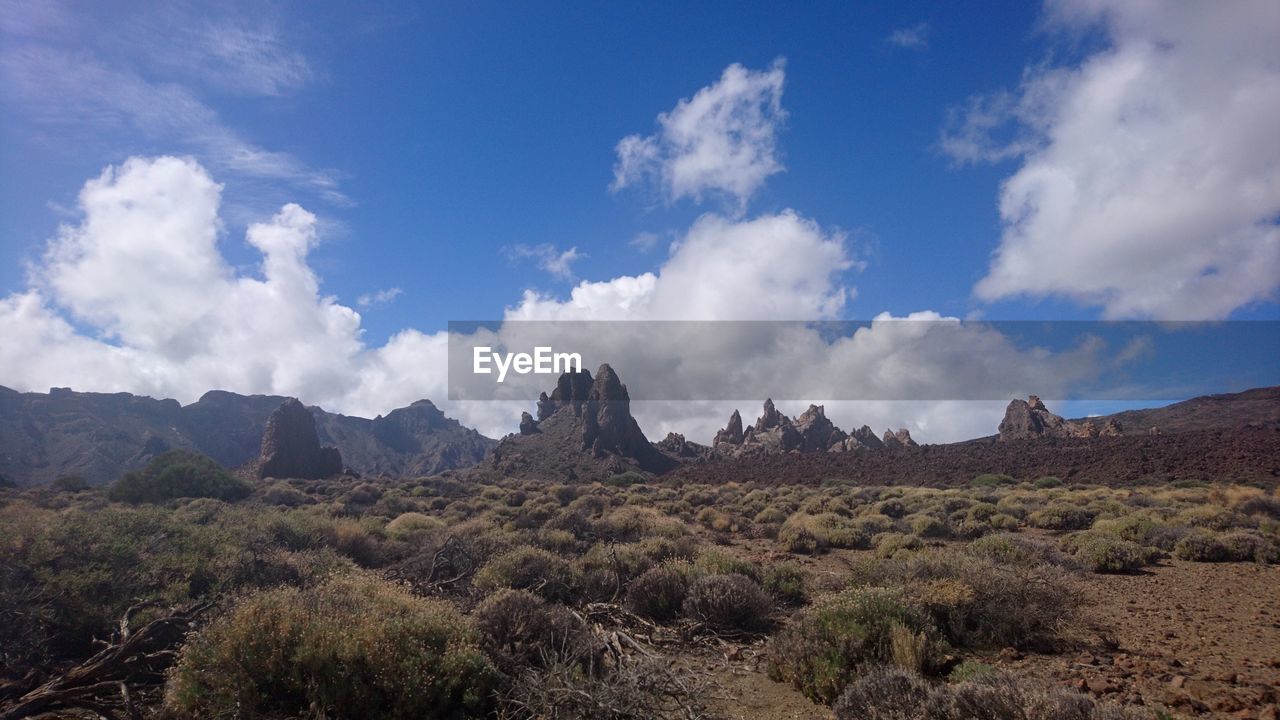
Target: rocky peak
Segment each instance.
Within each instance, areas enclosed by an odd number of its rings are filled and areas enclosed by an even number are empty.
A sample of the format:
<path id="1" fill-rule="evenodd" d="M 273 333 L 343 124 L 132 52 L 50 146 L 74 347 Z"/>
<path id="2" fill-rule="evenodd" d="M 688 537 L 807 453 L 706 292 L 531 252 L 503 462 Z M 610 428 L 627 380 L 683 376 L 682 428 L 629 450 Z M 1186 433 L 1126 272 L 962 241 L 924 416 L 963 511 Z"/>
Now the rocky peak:
<path id="1" fill-rule="evenodd" d="M 1038 396 L 1030 395 L 1026 401 L 1015 399 L 1007 406 L 1005 415 L 999 426 L 999 440 L 1003 441 L 1049 437 L 1086 437 L 1097 434 L 1097 429 L 1086 423 L 1078 423 L 1070 422 L 1049 411 Z"/>
<path id="2" fill-rule="evenodd" d="M 594 377 L 587 371 L 563 373 L 551 394 L 541 393 L 537 403 L 537 420 L 525 412 L 522 417 L 519 434 L 505 438 L 494 453 L 494 463 L 515 473 L 522 468 L 551 472 L 550 465 L 579 466 L 586 470 L 607 464 L 609 472 L 620 472 L 630 467 L 656 472 L 669 468 L 676 461 L 659 451 L 644 435 L 630 412 L 630 400 L 628 390 L 610 365 L 602 364 Z"/>
<path id="3" fill-rule="evenodd" d="M 732 413 L 726 427 L 717 432 L 713 441 L 713 446 L 717 446 L 723 443 L 728 443 L 734 445 L 742 445 L 744 440 L 743 425 L 742 419 L 739 412 L 736 408 Z"/>
<path id="4" fill-rule="evenodd" d="M 766 399 L 763 406 L 763 413 L 757 420 L 754 426 L 757 433 L 763 432 L 785 424 L 790 424 L 789 419 L 777 410 L 771 399 Z"/>
<path id="5" fill-rule="evenodd" d="M 883 442 L 869 426 L 864 424 L 862 427 L 854 431 L 851 435 L 851 439 L 856 440 L 861 446 L 873 449 L 878 449 L 883 447 Z"/>
<path id="6" fill-rule="evenodd" d="M 911 437 L 909 431 L 905 428 L 900 428 L 897 432 L 887 429 L 886 430 L 883 437 L 882 442 L 885 447 L 914 447 L 918 445 Z"/>
<path id="7" fill-rule="evenodd" d="M 320 446 L 314 416 L 296 398 L 288 398 L 269 416 L 262 439 L 260 456 L 256 464 L 256 477 L 321 479 L 340 474 L 343 470 L 342 458 L 337 448 Z"/>
<path id="8" fill-rule="evenodd" d="M 807 410 L 796 418 L 792 424 L 801 437 L 801 449 L 809 451 L 818 450 L 827 450 L 835 443 L 843 441 L 847 437 L 845 433 L 834 425 L 825 415 L 825 407 L 811 404 Z"/>

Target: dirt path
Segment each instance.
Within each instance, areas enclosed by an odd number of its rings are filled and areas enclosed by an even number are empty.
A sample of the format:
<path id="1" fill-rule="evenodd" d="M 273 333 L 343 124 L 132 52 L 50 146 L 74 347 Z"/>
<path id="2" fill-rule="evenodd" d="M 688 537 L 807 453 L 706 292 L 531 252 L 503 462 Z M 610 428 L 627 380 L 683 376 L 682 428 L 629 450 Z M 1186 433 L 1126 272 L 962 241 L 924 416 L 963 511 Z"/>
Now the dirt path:
<path id="1" fill-rule="evenodd" d="M 1138 575 L 1094 575 L 1088 582 L 1096 604 L 1085 614 L 1094 631 L 1085 651 L 1062 655 L 996 659 L 994 664 L 1074 686 L 1106 698 L 1130 703 L 1167 708 L 1180 716 L 1195 717 L 1276 719 L 1280 678 L 1280 567 L 1245 563 L 1211 564 L 1169 560 Z"/>

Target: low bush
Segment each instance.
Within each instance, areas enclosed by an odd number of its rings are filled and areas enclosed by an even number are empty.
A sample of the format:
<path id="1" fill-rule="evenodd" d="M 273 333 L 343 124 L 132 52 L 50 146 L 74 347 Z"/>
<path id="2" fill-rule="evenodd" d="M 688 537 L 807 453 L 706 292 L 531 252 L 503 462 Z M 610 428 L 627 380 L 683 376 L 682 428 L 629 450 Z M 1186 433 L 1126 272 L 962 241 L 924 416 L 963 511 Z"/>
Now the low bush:
<path id="1" fill-rule="evenodd" d="M 60 492 L 77 493 L 85 491 L 90 488 L 90 484 L 82 476 L 76 475 L 61 475 L 49 484 L 52 489 Z"/>
<path id="2" fill-rule="evenodd" d="M 669 564 L 651 568 L 628 584 L 625 603 L 627 608 L 638 615 L 660 622 L 665 622 L 675 619 L 680 613 L 689 589 L 689 581 L 685 573 Z"/>
<path id="3" fill-rule="evenodd" d="M 1014 485 L 1017 481 L 1012 476 L 1005 474 L 1001 474 L 985 473 L 977 476 L 971 480 L 970 484 L 974 487 L 997 487 L 1003 485 Z"/>
<path id="4" fill-rule="evenodd" d="M 252 485 L 234 477 L 214 461 L 206 456 L 179 450 L 172 450 L 155 457 L 145 468 L 127 473 L 110 486 L 108 496 L 111 500 L 135 504 L 144 503 L 159 503 L 173 498 L 204 497 L 233 501 L 247 497 L 252 491 Z"/>
<path id="5" fill-rule="evenodd" d="M 281 588 L 251 595 L 192 639 L 185 647 L 166 687 L 165 705 L 178 718 L 233 717 L 318 717 L 448 718 L 482 714 L 488 707 L 498 674 L 475 644 L 476 635 L 464 618 L 445 602 L 415 597 L 405 589 L 370 576 L 353 574 L 335 577 L 311 589 Z"/>
<path id="6" fill-rule="evenodd" d="M 766 591 L 770 593 L 777 603 L 787 606 L 801 606 L 807 601 L 808 595 L 809 572 L 795 562 L 781 562 L 768 565 L 765 569 L 762 576 L 762 584 Z"/>
<path id="7" fill-rule="evenodd" d="M 684 615 L 715 630 L 728 631 L 758 631 L 768 627 L 773 609 L 772 599 L 754 580 L 740 574 L 709 575 L 693 581 L 683 604 Z"/>
<path id="8" fill-rule="evenodd" d="M 481 591 L 494 591 L 502 588 L 527 589 L 549 600 L 561 602 L 570 602 L 578 595 L 580 578 L 568 561 L 545 550 L 527 546 L 521 546 L 493 558 L 476 573 L 473 583 Z"/>
<path id="9" fill-rule="evenodd" d="M 1082 589 L 1070 569 L 1041 559 L 1038 552 L 1010 539 L 1018 536 L 991 536 L 1003 541 L 1004 548 L 1000 554 L 984 549 L 922 551 L 885 560 L 870 560 L 854 568 L 851 580 L 857 584 L 901 588 L 919 605 L 926 608 L 945 637 L 956 646 L 999 647 L 1009 646 L 1051 648 L 1058 640 L 1060 632 L 1083 601 Z"/>
<path id="10" fill-rule="evenodd" d="M 908 534 L 888 532 L 877 536 L 875 543 L 875 550 L 878 557 L 889 558 L 899 551 L 919 550 L 923 545 L 919 537 Z"/>
<path id="11" fill-rule="evenodd" d="M 896 668 L 883 667 L 871 669 L 847 688 L 833 707 L 836 720 L 968 720 L 980 718 L 1033 718 L 1037 720 L 1143 720 L 1151 716 L 1145 711 L 1125 708 L 1059 687 L 1043 685 L 1005 673 L 989 674 L 953 685 L 931 683 L 917 674 Z"/>
<path id="12" fill-rule="evenodd" d="M 1180 539 L 1175 546 L 1173 554 L 1180 559 L 1199 562 L 1226 562 L 1232 559 L 1227 547 L 1219 538 L 1217 534 L 1203 529 L 1198 529 L 1190 532 Z"/>
<path id="13" fill-rule="evenodd" d="M 778 530 L 777 541 L 790 552 L 804 554 L 813 554 L 832 548 L 868 548 L 873 526 L 866 517 L 856 521 L 829 512 L 817 514 L 796 513 L 789 517 Z M 879 516 L 885 523 L 889 523 L 889 519 Z"/>
<path id="14" fill-rule="evenodd" d="M 1075 534 L 1066 540 L 1065 546 L 1081 564 L 1085 568 L 1098 573 L 1125 573 L 1134 571 L 1154 561 L 1158 552 L 1106 532 L 1091 530 Z"/>
<path id="15" fill-rule="evenodd" d="M 798 613 L 787 626 L 770 640 L 768 674 L 776 681 L 789 683 L 815 702 L 830 704 L 856 676 L 859 668 L 865 664 L 899 662 L 917 665 L 912 669 L 931 668 L 941 656 L 943 645 L 925 609 L 911 602 L 903 592 L 888 588 L 863 587 L 845 591 Z M 906 657 L 900 648 L 895 658 L 895 646 L 910 645 L 911 657 Z"/>
<path id="16" fill-rule="evenodd" d="M 1058 531 L 1067 531 L 1087 529 L 1091 526 L 1096 516 L 1096 512 L 1067 503 L 1060 502 L 1051 504 L 1043 509 L 1032 513 L 1028 518 L 1028 522 L 1034 527 Z"/>
<path id="17" fill-rule="evenodd" d="M 1049 489 L 1061 487 L 1063 483 L 1061 479 L 1055 476 L 1046 476 L 1037 479 L 1033 482 L 1033 486 L 1038 489 Z"/>
<path id="18" fill-rule="evenodd" d="M 508 590 L 500 591 L 481 602 L 473 611 L 471 617 L 479 634 L 481 646 L 503 671 L 513 673 L 531 665 L 545 664 L 559 657 L 576 655 L 589 640 L 591 634 L 582 621 L 564 606 L 548 603 L 527 590 Z"/>

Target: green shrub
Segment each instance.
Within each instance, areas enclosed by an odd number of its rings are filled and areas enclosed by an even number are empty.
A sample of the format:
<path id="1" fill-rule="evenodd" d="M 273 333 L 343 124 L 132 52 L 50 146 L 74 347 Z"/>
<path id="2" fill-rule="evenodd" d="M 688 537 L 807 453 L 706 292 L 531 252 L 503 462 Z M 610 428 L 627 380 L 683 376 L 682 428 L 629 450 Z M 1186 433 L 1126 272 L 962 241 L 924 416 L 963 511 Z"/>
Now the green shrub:
<path id="1" fill-rule="evenodd" d="M 205 497 L 231 501 L 242 499 L 252 493 L 252 488 L 247 482 L 235 478 L 208 456 L 172 449 L 156 457 L 143 469 L 127 473 L 110 486 L 108 496 L 111 500 L 132 503 L 157 503 L 174 498 L 193 497 Z"/>
<path id="2" fill-rule="evenodd" d="M 646 476 L 638 472 L 631 471 L 612 475 L 603 481 L 603 484 L 609 487 L 620 488 L 624 488 L 639 484 L 644 484 L 647 480 Z"/>
<path id="3" fill-rule="evenodd" d="M 90 484 L 81 476 L 72 474 L 60 476 L 50 483 L 50 487 L 54 490 L 61 492 L 77 493 L 85 491 L 90 488 Z"/>
<path id="4" fill-rule="evenodd" d="M 1082 530 L 1090 527 L 1096 516 L 1096 512 L 1067 503 L 1057 502 L 1031 514 L 1028 519 L 1029 524 L 1038 528 L 1060 531 Z"/>
<path id="5" fill-rule="evenodd" d="M 988 473 L 981 474 L 972 479 L 970 483 L 972 487 L 997 487 L 1003 485 L 1014 485 L 1017 481 L 1012 476 L 1005 474 L 997 474 Z"/>
<path id="6" fill-rule="evenodd" d="M 1231 560 L 1229 550 L 1216 534 L 1208 530 L 1196 529 L 1186 535 L 1178 541 L 1174 548 L 1173 554 L 1180 559 L 1199 562 L 1225 562 Z"/>
<path id="7" fill-rule="evenodd" d="M 626 607 L 638 615 L 660 622 L 665 622 L 675 619 L 680 613 L 689 589 L 689 580 L 686 573 L 670 565 L 664 565 L 651 568 L 627 585 Z"/>
<path id="8" fill-rule="evenodd" d="M 481 714 L 487 709 L 497 672 L 475 644 L 476 635 L 464 618 L 445 602 L 414 597 L 406 589 L 369 576 L 353 574 L 333 578 L 312 589 L 282 588 L 250 596 L 187 643 L 170 678 L 165 695 L 166 708 L 177 717 L 336 717 L 443 718 Z"/>
<path id="9" fill-rule="evenodd" d="M 524 589 L 530 590 L 549 600 L 564 602 L 571 602 L 579 592 L 580 577 L 568 561 L 542 549 L 525 546 L 521 546 L 496 557 L 484 565 L 475 575 L 474 584 L 479 590 L 492 591 L 503 588 Z"/>
<path id="10" fill-rule="evenodd" d="M 1038 553 L 1000 536 L 992 536 L 1006 541 L 1003 556 L 981 549 L 923 551 L 899 556 L 886 560 L 870 560 L 854 568 L 850 581 L 863 585 L 902 587 L 914 603 L 927 609 L 936 624 L 950 642 L 960 646 L 991 647 L 1011 646 L 1049 648 L 1058 640 L 1060 632 L 1081 604 L 1083 597 L 1080 586 L 1070 570 L 1039 558 Z M 1008 558 L 1001 560 L 992 559 L 992 555 Z"/>
<path id="11" fill-rule="evenodd" d="M 944 539 L 950 536 L 951 532 L 947 522 L 932 515 L 920 514 L 907 517 L 911 532 L 920 538 Z"/>
<path id="12" fill-rule="evenodd" d="M 1135 543 L 1105 532 L 1091 530 L 1075 534 L 1067 539 L 1066 547 L 1084 567 L 1098 573 L 1127 573 L 1147 565 L 1155 559 L 1150 551 Z"/>
<path id="13" fill-rule="evenodd" d="M 770 564 L 763 571 L 762 584 L 766 591 L 770 593 L 778 603 L 788 606 L 801 606 L 807 601 L 808 593 L 809 572 L 797 563 L 784 561 Z"/>
<path id="14" fill-rule="evenodd" d="M 1062 486 L 1063 482 L 1061 479 L 1055 476 L 1046 476 L 1037 479 L 1033 482 L 1033 486 L 1038 489 L 1050 489 Z"/>
<path id="15" fill-rule="evenodd" d="M 877 556 L 885 558 L 891 557 L 899 551 L 908 551 L 920 549 L 923 545 L 917 536 L 908 534 L 890 532 L 879 535 L 874 542 Z"/>
<path id="16" fill-rule="evenodd" d="M 777 537 L 778 542 L 791 553 L 812 554 L 831 548 L 863 548 L 868 547 L 873 528 L 887 529 L 888 519 L 880 516 L 886 526 L 877 526 L 877 522 L 865 517 L 855 521 L 830 512 L 816 514 L 796 513 L 789 517 L 780 528 Z"/>
<path id="17" fill-rule="evenodd" d="M 921 656 L 908 660 L 927 668 L 933 666 L 940 657 L 943 646 L 926 611 L 913 603 L 898 589 L 862 587 L 846 591 L 798 613 L 787 626 L 770 640 L 768 674 L 776 681 L 789 683 L 815 702 L 830 704 L 856 676 L 861 665 L 894 662 L 894 635 L 903 636 L 903 632 L 923 639 Z"/>
<path id="18" fill-rule="evenodd" d="M 756 631 L 768 627 L 773 608 L 772 599 L 754 580 L 739 574 L 709 575 L 695 580 L 691 585 L 683 604 L 684 615 L 715 630 L 729 630 Z"/>
<path id="19" fill-rule="evenodd" d="M 723 551 L 712 549 L 700 554 L 694 564 L 694 573 L 709 575 L 725 575 L 738 574 L 749 578 L 754 581 L 760 581 L 760 569 L 752 562 L 737 558 Z"/>
<path id="20" fill-rule="evenodd" d="M 295 507 L 306 504 L 311 501 L 309 496 L 291 485 L 286 481 L 281 480 L 275 483 L 262 492 L 261 498 L 264 503 L 272 505 L 279 505 L 289 507 Z"/>
<path id="21" fill-rule="evenodd" d="M 1228 557 L 1236 561 L 1253 561 L 1263 563 L 1275 563 L 1280 562 L 1280 546 L 1276 542 L 1249 531 L 1234 531 L 1223 534 L 1220 540 L 1227 550 Z"/>

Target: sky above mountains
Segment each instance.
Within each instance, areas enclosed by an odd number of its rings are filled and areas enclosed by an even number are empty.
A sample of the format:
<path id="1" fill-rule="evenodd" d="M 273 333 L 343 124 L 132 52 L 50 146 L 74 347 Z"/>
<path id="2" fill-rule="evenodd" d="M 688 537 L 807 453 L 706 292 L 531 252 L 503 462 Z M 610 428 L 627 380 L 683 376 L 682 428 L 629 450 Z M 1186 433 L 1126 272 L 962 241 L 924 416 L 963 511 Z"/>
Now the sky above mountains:
<path id="1" fill-rule="evenodd" d="M 456 6 L 123 4 L 0 3 L 0 338 L 0 383 L 22 389 L 126 390 L 190 401 L 209 388 L 290 394 L 335 410 L 373 415 L 422 397 L 444 397 L 444 329 L 449 319 L 724 320 L 918 318 L 1210 320 L 1280 320 L 1280 142 L 1280 6 L 1270 2 L 1203 4 L 1053 0 L 1046 4 L 988 3 L 980 14 L 953 3 L 774 5 L 650 3 L 623 8 L 584 3 Z M 965 436 L 996 417 L 938 403 L 851 407 L 843 423 L 903 424 L 932 441 Z M 719 407 L 653 409 L 662 427 L 698 435 L 728 414 Z M 508 407 L 442 403 L 451 413 L 491 434 L 515 427 Z M 924 359 L 920 371 L 948 372 L 943 360 Z M 623 380 L 647 382 L 641 367 Z"/>

